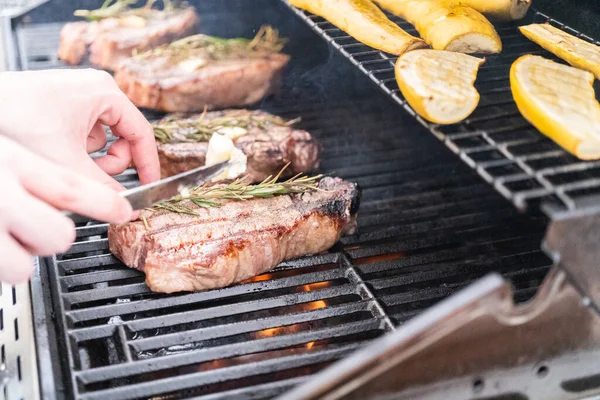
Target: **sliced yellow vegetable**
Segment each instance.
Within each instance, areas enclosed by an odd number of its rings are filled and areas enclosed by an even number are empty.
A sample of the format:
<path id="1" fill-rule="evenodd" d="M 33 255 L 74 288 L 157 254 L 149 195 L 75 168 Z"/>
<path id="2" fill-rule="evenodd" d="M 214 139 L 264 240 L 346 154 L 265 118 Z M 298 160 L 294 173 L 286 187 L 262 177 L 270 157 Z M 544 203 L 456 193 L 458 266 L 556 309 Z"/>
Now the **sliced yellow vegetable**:
<path id="1" fill-rule="evenodd" d="M 469 7 L 456 5 L 454 1 L 438 0 L 374 0 L 376 4 L 414 25 L 422 38 L 434 49 L 470 53 L 499 53 L 502 48 L 501 40 L 491 23 L 479 12 Z"/>
<path id="2" fill-rule="evenodd" d="M 600 80 L 600 47 L 571 35 L 549 24 L 533 24 L 519 27 L 520 31 L 528 38 L 539 45 L 567 62 L 573 66 L 593 73 Z"/>
<path id="3" fill-rule="evenodd" d="M 525 55 L 516 60 L 513 64 L 510 71 L 510 82 L 514 99 L 521 114 L 541 132 L 549 137 L 566 150 L 583 160 L 600 159 L 600 105 L 596 99 L 593 87 L 594 77 L 591 73 L 545 59 L 539 56 Z"/>
<path id="4" fill-rule="evenodd" d="M 422 39 L 412 36 L 388 19 L 384 13 L 370 0 L 289 0 L 290 4 L 320 16 L 324 18 L 359 41 L 367 45 L 394 55 L 399 55 L 414 49 L 428 47 Z"/>
<path id="5" fill-rule="evenodd" d="M 531 4 L 532 0 L 456 0 L 456 3 L 471 7 L 493 20 L 500 21 L 518 20 L 524 18 Z"/>
<path id="6" fill-rule="evenodd" d="M 436 50 L 415 50 L 400 57 L 396 64 L 395 71 L 396 79 L 403 95 L 411 107 L 420 115 L 429 121 L 440 124 L 449 124 L 458 122 L 466 118 L 473 112 L 477 105 L 480 97 L 473 84 L 474 84 L 479 66 L 486 60 L 460 53 Z"/>

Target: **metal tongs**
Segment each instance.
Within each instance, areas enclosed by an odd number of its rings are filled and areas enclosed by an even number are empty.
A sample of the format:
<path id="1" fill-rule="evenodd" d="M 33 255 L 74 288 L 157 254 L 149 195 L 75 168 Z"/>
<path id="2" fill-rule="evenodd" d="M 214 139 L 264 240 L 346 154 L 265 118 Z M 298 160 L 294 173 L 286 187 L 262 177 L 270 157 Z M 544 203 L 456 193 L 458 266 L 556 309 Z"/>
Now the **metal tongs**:
<path id="1" fill-rule="evenodd" d="M 534 299 L 522 305 L 514 305 L 511 285 L 498 274 L 488 275 L 448 298 L 380 338 L 319 373 L 291 391 L 282 395 L 279 400 L 338 399 L 540 399 L 546 400 L 596 398 L 600 392 L 600 318 L 598 313 L 600 301 L 600 213 L 597 208 L 586 213 L 565 215 L 546 209 L 552 220 L 542 246 L 556 264 L 544 281 Z"/>

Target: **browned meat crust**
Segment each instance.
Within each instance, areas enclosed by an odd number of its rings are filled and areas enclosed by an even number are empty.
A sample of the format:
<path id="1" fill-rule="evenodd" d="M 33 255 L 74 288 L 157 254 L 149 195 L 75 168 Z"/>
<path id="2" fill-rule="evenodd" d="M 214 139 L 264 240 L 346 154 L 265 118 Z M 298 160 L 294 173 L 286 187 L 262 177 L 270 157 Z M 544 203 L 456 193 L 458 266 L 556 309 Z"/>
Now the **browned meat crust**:
<path id="1" fill-rule="evenodd" d="M 183 70 L 177 65 L 165 65 L 164 60 L 126 60 L 115 72 L 115 79 L 122 90 L 136 106 L 168 112 L 197 112 L 206 109 L 210 110 L 248 106 L 258 102 L 278 88 L 282 73 L 289 60 L 289 56 L 281 53 L 266 53 L 252 57 L 211 61 L 206 65 L 193 71 Z"/>
<path id="2" fill-rule="evenodd" d="M 244 201 L 230 201 L 217 208 L 197 208 L 198 216 L 162 211 L 158 212 L 144 211 L 148 222 L 148 229 L 140 220 L 121 225 L 110 225 L 108 233 L 110 251 L 128 266 L 146 272 L 146 284 L 155 292 L 196 291 L 222 287 L 247 279 L 270 270 L 284 260 L 325 251 L 338 241 L 341 235 L 354 232 L 360 192 L 356 185 L 337 178 L 327 178 L 319 181 L 319 190 L 303 194 L 278 196 L 270 199 L 255 199 Z"/>
<path id="3" fill-rule="evenodd" d="M 247 133 L 235 141 L 236 146 L 248 157 L 246 174 L 254 182 L 259 182 L 270 176 L 274 176 L 289 162 L 289 166 L 284 172 L 284 177 L 312 171 L 319 167 L 320 146 L 310 133 L 287 126 L 278 126 L 274 125 L 263 127 L 254 125 L 247 127 Z M 161 167 L 161 174 L 163 178 L 193 169 L 205 164 L 205 158 L 208 146 L 208 142 L 196 142 L 192 143 L 180 142 L 178 143 L 158 144 L 158 149 Z M 209 112 L 202 117 L 206 120 L 227 116 L 248 115 L 274 117 L 270 114 L 262 111 L 232 110 L 228 110 L 220 112 Z M 197 119 L 199 115 L 194 115 L 181 120 L 190 120 Z M 186 129 L 182 129 L 182 139 Z"/>
<path id="4" fill-rule="evenodd" d="M 194 33 L 198 22 L 198 15 L 193 7 L 187 8 L 166 13 L 158 10 L 153 10 L 145 27 L 122 26 L 117 18 L 109 18 L 96 22 L 79 22 L 67 23 L 61 31 L 58 58 L 71 65 L 76 65 L 82 63 L 89 50 L 89 62 L 106 70 L 115 70 L 120 63 L 131 56 L 134 51 L 142 51 L 154 48 Z"/>

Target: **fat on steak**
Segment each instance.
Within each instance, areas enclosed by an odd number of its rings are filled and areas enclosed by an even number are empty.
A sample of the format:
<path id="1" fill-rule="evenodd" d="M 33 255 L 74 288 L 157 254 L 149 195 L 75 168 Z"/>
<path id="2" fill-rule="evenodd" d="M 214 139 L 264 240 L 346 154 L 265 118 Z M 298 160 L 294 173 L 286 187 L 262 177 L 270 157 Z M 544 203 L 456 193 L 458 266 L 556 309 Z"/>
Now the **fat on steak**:
<path id="1" fill-rule="evenodd" d="M 61 29 L 58 58 L 71 65 L 77 65 L 85 61 L 88 55 L 90 63 L 103 69 L 114 71 L 123 60 L 132 56 L 134 52 L 145 51 L 171 42 L 177 39 L 193 34 L 196 30 L 199 18 L 193 6 L 169 11 L 152 9 L 144 10 L 144 17 L 140 17 L 141 9 L 125 11 L 114 17 L 88 22 L 83 21 L 68 23 Z"/>
<path id="2" fill-rule="evenodd" d="M 283 70 L 289 60 L 288 55 L 259 46 L 251 47 L 256 40 L 243 42 L 241 38 L 230 40 L 210 37 L 203 35 L 196 35 L 140 55 L 122 63 L 115 72 L 115 79 L 121 89 L 136 106 L 167 112 L 198 112 L 206 109 L 211 110 L 250 106 L 278 89 Z M 215 40 L 220 42 L 212 44 Z"/>
<path id="3" fill-rule="evenodd" d="M 244 175 L 248 175 L 252 182 L 259 182 L 270 176 L 275 176 L 288 162 L 289 165 L 284 172 L 283 177 L 309 172 L 319 167 L 320 146 L 309 132 L 292 128 L 285 120 L 263 111 L 233 110 L 208 112 L 204 114 L 185 117 L 176 115 L 168 116 L 154 125 L 156 129 L 167 125 L 172 138 L 168 143 L 157 143 L 161 167 L 162 178 L 181 173 L 204 165 L 209 142 L 190 139 L 190 135 L 209 124 L 214 128 L 224 125 L 217 132 L 229 132 L 233 130 L 238 133 L 242 132 L 240 137 L 233 140 L 235 144 L 247 157 L 247 169 Z M 203 125 L 199 125 L 200 118 Z"/>
<path id="4" fill-rule="evenodd" d="M 183 291 L 197 291 L 223 287 L 255 276 L 270 270 L 285 260 L 322 252 L 334 245 L 342 235 L 353 233 L 356 227 L 356 219 L 360 198 L 360 189 L 354 184 L 338 178 L 326 177 L 319 182 L 317 190 L 300 194 L 283 195 L 270 198 L 258 198 L 242 201 L 231 200 L 218 207 L 202 208 L 189 204 L 199 215 L 192 215 L 162 211 L 143 210 L 148 226 L 138 220 L 126 224 L 109 226 L 108 234 L 110 251 L 126 265 L 146 273 L 146 285 L 153 291 L 169 293 Z"/>

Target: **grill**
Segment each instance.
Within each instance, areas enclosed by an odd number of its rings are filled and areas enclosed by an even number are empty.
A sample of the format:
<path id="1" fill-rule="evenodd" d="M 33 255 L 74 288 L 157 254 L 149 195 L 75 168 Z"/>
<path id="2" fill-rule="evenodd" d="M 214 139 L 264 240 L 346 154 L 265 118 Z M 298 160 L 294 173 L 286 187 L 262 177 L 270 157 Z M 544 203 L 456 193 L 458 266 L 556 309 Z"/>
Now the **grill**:
<path id="1" fill-rule="evenodd" d="M 78 219 L 76 243 L 66 254 L 40 259 L 39 272 L 31 282 L 41 387 L 46 398 L 111 399 L 151 398 L 156 399 L 270 399 L 307 380 L 315 373 L 385 333 L 398 329 L 404 322 L 491 271 L 498 272 L 513 283 L 515 302 L 530 300 L 553 264 L 539 249 L 548 220 L 535 206 L 523 215 L 502 197 L 508 198 L 521 209 L 540 200 L 563 211 L 581 208 L 580 199 L 600 187 L 596 175 L 600 164 L 578 162 L 533 130 L 518 114 L 508 91 L 508 64 L 523 52 L 543 52 L 517 36 L 515 24 L 500 27 L 506 49 L 502 56 L 490 57 L 480 73 L 477 85 L 482 95 L 480 107 L 465 123 L 444 127 L 428 125 L 411 111 L 399 94 L 393 78 L 393 58 L 360 45 L 319 18 L 294 11 L 340 52 L 330 52 L 298 19 L 292 20 L 285 3 L 269 4 L 268 20 L 294 39 L 287 48 L 293 59 L 281 95 L 265 100 L 259 108 L 290 118 L 301 117 L 300 128 L 310 131 L 324 143 L 321 170 L 359 183 L 364 190 L 356 234 L 344 238 L 327 253 L 283 263 L 269 273 L 232 287 L 199 293 L 167 295 L 149 292 L 142 273 L 123 266 L 108 250 L 107 224 Z M 23 64 L 27 69 L 62 68 L 55 56 L 61 24 L 46 24 L 23 28 Z M 242 20 L 257 6 L 225 7 L 230 18 Z M 127 187 L 138 184 L 135 171 L 128 171 L 118 179 Z M 424 129 L 423 124 L 466 162 L 467 166 Z M 369 76 L 385 93 L 376 90 L 361 74 Z M 401 113 L 389 97 L 409 112 Z M 547 18 L 538 12 L 529 19 Z M 306 40 L 305 46 L 294 45 L 294 41 Z M 312 57 L 305 55 L 310 42 Z M 211 14 L 204 15 L 210 26 Z M 482 180 L 472 168 L 494 187 Z"/>
<path id="2" fill-rule="evenodd" d="M 505 197 L 513 202 L 521 211 L 533 203 L 537 206 L 542 200 L 548 212 L 557 213 L 572 212 L 598 203 L 600 191 L 600 162 L 583 162 L 570 155 L 549 139 L 543 136 L 521 116 L 512 98 L 509 80 L 510 65 L 519 57 L 525 54 L 535 54 L 561 62 L 558 58 L 527 39 L 516 28 L 527 23 L 549 23 L 582 39 L 596 44 L 600 43 L 570 27 L 540 12 L 531 11 L 523 21 L 495 25 L 504 45 L 501 55 L 486 56 L 486 62 L 481 66 L 475 85 L 481 96 L 480 103 L 471 116 L 462 122 L 446 126 L 429 123 L 416 114 L 407 103 L 400 92 L 394 76 L 394 67 L 397 57 L 373 49 L 357 41 L 322 18 L 295 8 L 283 0 L 299 17 L 370 79 L 390 98 L 415 118 Z M 408 33 L 419 36 L 413 26 L 395 16 L 388 14 L 391 19 Z"/>

